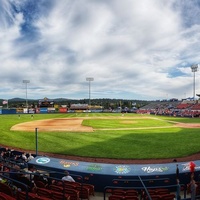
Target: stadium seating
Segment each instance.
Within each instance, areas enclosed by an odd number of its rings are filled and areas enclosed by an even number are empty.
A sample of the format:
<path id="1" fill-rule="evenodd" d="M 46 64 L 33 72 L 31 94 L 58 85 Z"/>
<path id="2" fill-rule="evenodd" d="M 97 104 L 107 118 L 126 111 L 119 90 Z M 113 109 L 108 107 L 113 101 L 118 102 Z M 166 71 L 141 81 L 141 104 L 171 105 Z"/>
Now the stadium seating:
<path id="1" fill-rule="evenodd" d="M 137 196 L 124 196 L 123 200 L 139 200 L 139 197 Z"/>
<path id="2" fill-rule="evenodd" d="M 111 192 L 112 195 L 123 196 L 125 196 L 125 190 L 121 189 L 113 189 Z"/>
<path id="3" fill-rule="evenodd" d="M 111 195 L 107 198 L 110 200 L 123 200 L 124 198 L 124 196 L 116 195 Z"/>
<path id="4" fill-rule="evenodd" d="M 82 199 L 88 199 L 89 200 L 90 196 L 90 194 L 89 189 L 84 187 L 79 186 L 75 188 L 79 191 L 79 197 Z"/>
<path id="5" fill-rule="evenodd" d="M 51 186 L 50 184 L 48 188 L 53 191 L 59 192 L 63 192 L 63 187 L 62 186 L 58 186 L 53 184 Z"/>
<path id="6" fill-rule="evenodd" d="M 41 196 L 37 196 L 33 199 L 36 200 L 52 200 L 52 198 L 45 197 Z"/>
<path id="7" fill-rule="evenodd" d="M 34 182 L 36 186 L 42 188 L 46 188 L 46 184 L 41 181 L 36 181 Z"/>
<path id="8" fill-rule="evenodd" d="M 47 197 L 47 198 L 51 198 L 51 190 L 44 188 L 37 188 L 36 193 L 38 196 Z"/>
<path id="9" fill-rule="evenodd" d="M 17 199 L 18 200 L 26 200 L 27 198 L 27 194 L 28 196 L 28 199 L 30 200 L 34 200 L 37 195 L 33 193 L 29 192 L 28 194 L 26 192 L 18 190 L 16 195 Z"/>
<path id="10" fill-rule="evenodd" d="M 159 195 L 150 195 L 151 199 L 154 200 L 161 200 Z M 149 200 L 149 198 L 150 197 L 146 196 L 145 200 Z"/>
<path id="11" fill-rule="evenodd" d="M 0 192 L 0 200 L 15 200 L 17 199 L 9 195 L 2 192 Z"/>
<path id="12" fill-rule="evenodd" d="M 164 195 L 160 195 L 160 199 L 165 200 L 174 200 L 175 196 L 175 194 L 162 194 Z"/>
<path id="13" fill-rule="evenodd" d="M 77 189 L 77 187 L 81 187 L 89 189 L 89 193 L 90 195 L 94 195 L 94 185 L 90 184 L 81 183 L 77 182 L 74 182 L 64 181 L 64 184 L 66 188 Z"/>
<path id="14" fill-rule="evenodd" d="M 64 192 L 51 191 L 51 196 L 52 200 L 70 200 L 70 196 L 67 194 L 62 193 Z"/>
<path id="15" fill-rule="evenodd" d="M 0 192 L 4 193 L 12 197 L 14 197 L 14 195 L 13 191 L 11 187 L 5 183 L 1 183 L 0 181 Z"/>
<path id="16" fill-rule="evenodd" d="M 60 181 L 60 186 L 58 185 L 49 185 L 47 188 L 46 186 L 43 182 L 37 181 L 35 182 L 37 186 L 36 194 L 30 193 L 29 191 L 28 196 L 30 200 L 34 199 L 47 200 L 51 199 L 55 200 L 59 200 L 63 198 L 67 200 L 73 200 L 86 199 L 90 199 L 90 195 L 94 195 L 94 186 L 89 184 L 74 182 L 76 183 L 70 182 L 66 182 Z M 134 186 L 132 189 L 128 188 L 120 189 L 114 189 L 110 190 L 111 195 L 109 196 L 109 200 L 120 200 L 118 199 L 129 200 L 140 199 L 140 190 L 133 190 Z M 150 195 L 153 200 L 171 200 L 175 198 L 175 194 L 171 193 L 169 189 L 163 188 L 157 188 L 155 189 L 149 189 L 148 191 Z M 0 184 L 0 191 L 2 191 L 6 193 L 6 194 L 0 194 L 2 197 L 3 195 L 2 200 L 7 193 L 7 198 L 7 199 L 14 200 L 14 199 L 25 200 L 27 195 L 26 192 L 18 191 L 17 190 L 16 197 L 13 193 L 13 188 L 9 186 L 11 181 L 7 181 L 9 184 L 1 183 Z M 150 197 L 143 192 L 143 199 L 141 200 L 146 200 Z M 9 170 L 7 174 L 7 171 L 5 174 L 9 176 Z M 151 179 L 148 183 L 148 185 L 151 181 L 153 185 L 153 183 Z M 199 195 L 200 194 L 199 190 L 197 190 Z M 65 192 L 65 195 L 63 195 L 63 192 Z M 123 180 L 123 178 L 125 177 L 121 176 Z M 51 177 L 52 179 L 55 177 Z M 8 164 L 9 162 L 5 163 Z M 127 180 L 126 183 L 127 185 Z"/>
<path id="17" fill-rule="evenodd" d="M 185 109 L 191 106 L 191 104 L 185 103 L 180 103 L 179 106 L 178 104 L 176 108 L 179 109 Z"/>
<path id="18" fill-rule="evenodd" d="M 79 200 L 79 191 L 74 189 L 72 189 L 64 188 L 64 191 L 66 195 L 67 193 L 70 197 L 70 200 Z"/>

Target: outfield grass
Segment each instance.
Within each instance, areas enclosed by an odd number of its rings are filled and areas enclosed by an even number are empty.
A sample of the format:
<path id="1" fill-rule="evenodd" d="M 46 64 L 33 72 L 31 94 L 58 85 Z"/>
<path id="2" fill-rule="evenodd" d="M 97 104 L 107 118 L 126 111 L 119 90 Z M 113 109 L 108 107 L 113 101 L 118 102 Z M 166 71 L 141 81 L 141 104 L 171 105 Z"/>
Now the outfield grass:
<path id="1" fill-rule="evenodd" d="M 84 113 L 74 114 L 74 113 L 67 114 L 36 114 L 32 120 L 29 114 L 20 115 L 22 116 L 19 120 L 17 115 L 0 115 L 0 129 L 1 135 L 0 144 L 10 146 L 14 148 L 22 148 L 26 150 L 35 150 L 36 142 L 35 133 L 23 131 L 10 131 L 10 129 L 14 124 L 35 120 L 55 118 L 80 117 L 86 118 L 83 121 L 83 125 L 94 127 L 94 132 L 51 132 L 38 131 L 38 151 L 61 154 L 94 157 L 108 158 L 125 159 L 174 158 L 187 156 L 196 153 L 200 151 L 200 129 L 196 128 L 197 129 L 173 127 L 173 122 L 190 123 L 200 123 L 200 118 L 178 118 L 158 116 L 127 114 L 123 117 L 120 113 L 109 114 L 97 113 L 89 113 L 88 115 Z M 89 120 L 88 117 L 92 117 Z"/>

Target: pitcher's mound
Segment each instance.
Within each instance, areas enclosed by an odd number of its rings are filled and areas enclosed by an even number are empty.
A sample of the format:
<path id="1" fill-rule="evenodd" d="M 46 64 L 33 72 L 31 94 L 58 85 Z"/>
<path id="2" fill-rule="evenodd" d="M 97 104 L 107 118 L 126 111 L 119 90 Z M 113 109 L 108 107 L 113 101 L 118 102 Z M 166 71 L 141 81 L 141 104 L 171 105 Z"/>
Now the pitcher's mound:
<path id="1" fill-rule="evenodd" d="M 54 119 L 51 119 L 39 120 L 28 122 L 17 124 L 11 127 L 11 130 L 18 131 L 35 131 L 36 127 L 37 128 L 42 131 L 64 131 L 83 132 L 93 132 L 93 128 L 84 126 L 82 124 L 83 119 L 77 118 L 58 118 Z"/>

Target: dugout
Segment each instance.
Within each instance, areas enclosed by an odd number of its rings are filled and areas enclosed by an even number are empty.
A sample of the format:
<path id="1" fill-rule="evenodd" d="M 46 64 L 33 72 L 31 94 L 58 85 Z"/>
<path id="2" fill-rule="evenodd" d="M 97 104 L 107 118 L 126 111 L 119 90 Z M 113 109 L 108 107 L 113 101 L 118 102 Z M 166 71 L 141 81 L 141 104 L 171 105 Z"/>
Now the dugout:
<path id="1" fill-rule="evenodd" d="M 34 165 L 37 169 L 44 170 L 52 171 L 60 173 L 66 170 L 70 172 L 70 174 L 83 177 L 83 183 L 91 184 L 95 186 L 95 191 L 103 192 L 106 186 L 115 186 L 138 187 L 142 186 L 140 181 L 129 181 L 132 180 L 138 180 L 138 177 L 142 178 L 142 180 L 146 180 L 145 182 L 145 186 L 148 187 L 156 186 L 157 183 L 160 186 L 167 186 L 176 184 L 176 169 L 177 163 L 179 168 L 179 176 L 180 184 L 185 184 L 189 183 L 191 174 L 189 166 L 190 162 L 178 162 L 155 164 L 115 164 L 97 163 L 77 161 L 74 160 L 60 159 L 43 156 L 38 156 L 29 162 L 29 164 Z M 194 161 L 196 165 L 195 170 L 195 176 L 196 180 L 199 176 L 200 166 L 200 161 Z M 60 178 L 59 176 L 55 178 Z M 56 173 L 53 174 L 56 176 Z"/>

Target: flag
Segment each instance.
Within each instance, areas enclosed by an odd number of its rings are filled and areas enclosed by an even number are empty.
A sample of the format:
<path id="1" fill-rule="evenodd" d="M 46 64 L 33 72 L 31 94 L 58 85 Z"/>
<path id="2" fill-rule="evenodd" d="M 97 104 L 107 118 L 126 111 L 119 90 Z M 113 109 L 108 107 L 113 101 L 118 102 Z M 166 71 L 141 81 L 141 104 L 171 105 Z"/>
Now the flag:
<path id="1" fill-rule="evenodd" d="M 2 104 L 5 104 L 3 105 L 8 104 L 8 101 L 7 100 L 3 100 Z"/>

